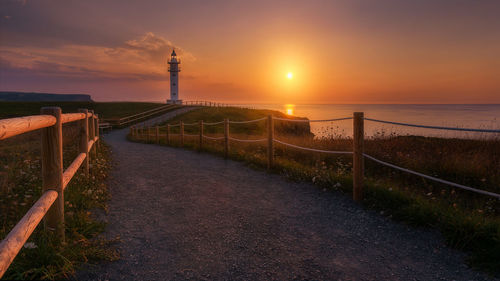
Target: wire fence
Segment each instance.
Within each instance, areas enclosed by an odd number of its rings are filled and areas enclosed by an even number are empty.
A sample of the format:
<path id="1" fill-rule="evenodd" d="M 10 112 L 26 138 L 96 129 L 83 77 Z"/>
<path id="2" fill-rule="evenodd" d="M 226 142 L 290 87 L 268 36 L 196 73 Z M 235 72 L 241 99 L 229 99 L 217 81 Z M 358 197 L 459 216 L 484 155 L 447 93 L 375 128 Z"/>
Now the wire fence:
<path id="1" fill-rule="evenodd" d="M 298 119 L 293 119 L 270 116 L 252 120 L 240 121 L 232 121 L 227 119 L 218 122 L 180 123 L 173 125 L 169 125 L 166 127 L 180 126 L 183 131 L 183 125 L 200 125 L 200 135 L 185 134 L 182 132 L 176 135 L 193 137 L 200 136 L 200 149 L 202 145 L 201 139 L 220 140 L 225 140 L 225 152 L 227 156 L 228 144 L 229 141 L 233 141 L 247 143 L 252 143 L 267 142 L 268 150 L 268 168 L 271 168 L 274 156 L 274 148 L 273 143 L 299 150 L 317 153 L 332 154 L 346 154 L 353 155 L 353 170 L 354 182 L 353 189 L 362 193 L 362 179 L 363 171 L 356 171 L 356 169 L 364 169 L 364 165 L 359 165 L 361 159 L 366 158 L 382 165 L 443 184 L 476 193 L 500 199 L 500 194 L 475 188 L 445 180 L 418 172 L 386 162 L 364 153 L 364 147 L 363 143 L 364 137 L 364 120 L 369 121 L 411 127 L 432 129 L 490 133 L 500 133 L 500 130 L 468 128 L 460 128 L 422 125 L 381 120 L 369 118 L 364 118 L 364 113 L 354 113 L 353 117 L 346 117 L 316 120 Z M 353 138 L 353 151 L 336 151 L 305 147 L 285 142 L 274 137 L 274 120 L 290 122 L 300 122 L 304 123 L 315 122 L 333 122 L 347 120 L 354 119 Z M 229 136 L 229 124 L 245 124 L 263 121 L 265 120 L 268 122 L 267 130 L 268 137 L 260 139 L 241 139 Z M 225 129 L 224 136 L 220 137 L 211 137 L 203 134 L 203 125 L 219 125 L 224 124 Z M 132 135 L 137 134 L 136 130 L 132 128 Z M 356 181 L 356 174 L 360 175 Z"/>

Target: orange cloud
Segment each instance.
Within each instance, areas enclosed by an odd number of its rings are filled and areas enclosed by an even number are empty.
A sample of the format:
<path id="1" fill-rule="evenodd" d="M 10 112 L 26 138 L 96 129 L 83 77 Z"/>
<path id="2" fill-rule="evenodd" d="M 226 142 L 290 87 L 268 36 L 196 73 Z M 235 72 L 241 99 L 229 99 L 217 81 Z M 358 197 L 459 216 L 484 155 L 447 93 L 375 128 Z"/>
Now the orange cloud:
<path id="1" fill-rule="evenodd" d="M 166 61 L 173 47 L 181 58 L 188 61 L 196 61 L 194 55 L 175 45 L 168 40 L 149 32 L 140 38 L 126 41 L 122 46 L 110 47 L 70 44 L 55 48 L 25 47 L 0 47 L 0 60 L 11 69 L 21 69 L 26 72 L 32 72 L 46 75 L 77 79 L 94 80 L 104 80 L 108 79 L 119 80 L 167 80 Z"/>

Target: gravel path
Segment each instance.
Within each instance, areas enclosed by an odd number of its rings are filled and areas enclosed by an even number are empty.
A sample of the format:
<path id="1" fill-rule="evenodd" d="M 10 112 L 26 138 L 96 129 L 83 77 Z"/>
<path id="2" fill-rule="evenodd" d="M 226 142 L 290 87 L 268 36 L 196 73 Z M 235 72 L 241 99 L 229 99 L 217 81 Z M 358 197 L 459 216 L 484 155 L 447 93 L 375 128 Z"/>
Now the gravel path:
<path id="1" fill-rule="evenodd" d="M 121 260 L 94 266 L 88 265 L 85 270 L 78 273 L 77 278 L 83 280 L 324 280 L 487 280 L 486 275 L 471 270 L 463 263 L 464 255 L 446 247 L 437 233 L 410 228 L 362 208 L 344 195 L 322 190 L 310 184 L 289 182 L 278 176 L 250 169 L 241 163 L 187 150 L 128 142 L 125 139 L 126 129 L 103 136 L 112 147 L 115 166 L 109 183 L 113 197 L 109 204 L 108 225 L 105 235 L 110 237 L 121 236 L 122 241 L 118 246 L 122 256 Z"/>

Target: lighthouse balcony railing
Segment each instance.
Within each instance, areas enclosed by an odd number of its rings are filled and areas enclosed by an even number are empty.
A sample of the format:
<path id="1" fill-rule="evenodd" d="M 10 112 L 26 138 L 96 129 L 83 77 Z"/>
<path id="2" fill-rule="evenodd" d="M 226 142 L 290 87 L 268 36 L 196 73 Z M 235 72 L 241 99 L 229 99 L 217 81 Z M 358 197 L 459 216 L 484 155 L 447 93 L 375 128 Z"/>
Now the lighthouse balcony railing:
<path id="1" fill-rule="evenodd" d="M 182 60 L 178 59 L 175 61 L 168 61 L 168 64 L 179 64 L 182 62 L 180 61 Z"/>

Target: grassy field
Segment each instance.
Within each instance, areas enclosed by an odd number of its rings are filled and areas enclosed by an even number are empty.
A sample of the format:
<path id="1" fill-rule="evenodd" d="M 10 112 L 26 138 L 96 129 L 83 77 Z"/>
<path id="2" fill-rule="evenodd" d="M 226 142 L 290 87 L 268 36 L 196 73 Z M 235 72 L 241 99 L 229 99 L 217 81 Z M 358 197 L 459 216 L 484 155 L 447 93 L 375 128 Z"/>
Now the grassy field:
<path id="1" fill-rule="evenodd" d="M 498 275 L 500 271 L 500 200 L 495 199 L 454 188 L 381 166 L 365 159 L 365 198 L 363 205 L 384 215 L 412 225 L 439 229 L 450 246 L 470 253 L 469 261 L 472 266 Z M 494 192 L 500 193 L 500 139 L 475 140 L 430 138 L 424 137 L 388 135 L 381 134 L 365 141 L 365 152 L 382 160 L 440 178 Z M 318 187 L 337 190 L 350 195 L 352 187 L 352 157 L 348 155 L 328 155 L 301 151 L 276 144 L 274 172 L 293 180 L 313 182 Z M 335 135 L 319 138 L 313 138 L 303 131 L 309 127 L 293 128 L 298 123 L 293 123 L 275 120 L 276 138 L 286 142 L 302 146 L 330 150 L 352 150 L 352 139 Z M 189 124 L 200 120 L 215 122 L 227 117 L 231 120 L 249 120 L 266 116 L 271 113 L 283 117 L 281 113 L 262 110 L 205 108 L 184 114 L 169 122 L 173 124 L 181 120 Z M 251 166 L 260 169 L 266 168 L 266 143 L 250 144 L 230 141 L 230 158 L 246 162 Z M 258 139 L 266 136 L 265 120 L 250 124 L 231 124 L 230 128 L 231 136 L 244 139 Z M 222 141 L 205 140 L 204 151 L 222 155 L 223 151 Z M 214 136 L 223 136 L 222 125 L 205 126 L 205 135 Z M 185 136 L 185 148 L 198 149 L 198 138 Z M 189 134 L 198 134 L 198 126 L 185 126 L 185 132 Z M 180 146 L 178 137 L 172 137 L 171 145 Z M 178 133 L 178 126 L 171 133 Z M 294 129 L 300 133 L 294 135 Z M 161 144 L 165 144 L 165 140 L 161 139 Z M 140 142 L 146 139 L 135 139 Z"/>
<path id="2" fill-rule="evenodd" d="M 291 117 L 277 111 L 248 109 L 231 107 L 209 107 L 192 111 L 188 114 L 181 115 L 173 118 L 169 123 L 177 123 L 181 120 L 186 123 L 193 123 L 203 119 L 206 122 L 216 122 L 221 121 L 225 118 L 228 118 L 232 121 L 241 121 L 261 119 L 271 114 L 281 118 L 303 119 L 305 118 Z M 310 132 L 310 127 L 308 123 L 296 122 L 290 122 L 286 123 L 278 123 L 274 126 L 277 133 L 299 135 L 305 138 L 311 138 L 314 136 Z M 266 120 L 245 124 L 231 125 L 231 133 L 236 134 L 264 135 L 266 131 Z M 224 130 L 223 125 L 213 126 L 206 125 L 204 131 L 207 134 L 223 134 Z M 185 133 L 193 133 L 198 132 L 198 126 L 185 126 Z M 179 127 L 172 127 L 172 133 L 178 133 Z M 165 128 L 161 128 L 162 134 Z"/>
<path id="3" fill-rule="evenodd" d="M 101 119 L 110 119 L 121 118 L 166 105 L 161 103 L 131 102 L 0 102 L 0 119 L 30 115 L 35 115 L 40 114 L 40 108 L 48 106 L 57 106 L 61 107 L 63 113 L 69 113 L 78 112 L 78 109 L 83 108 L 95 111 Z"/>
<path id="4" fill-rule="evenodd" d="M 109 194 L 105 182 L 110 166 L 110 151 L 103 142 L 98 153 L 98 158 L 91 161 L 91 176 L 88 180 L 81 171 L 77 172 L 65 191 L 66 244 L 58 246 L 44 230 L 42 222 L 36 229 L 25 246 L 16 257 L 4 276 L 5 279 L 67 279 L 72 276 L 79 264 L 86 262 L 91 263 L 101 260 L 116 260 L 118 255 L 111 245 L 114 241 L 99 239 L 97 235 L 103 231 L 105 224 L 94 219 L 93 212 L 105 212 Z M 7 234 L 41 195 L 40 130 L 6 139 L 2 141 L 0 148 L 0 237 L 4 238 Z M 63 150 L 64 168 L 68 166 L 77 155 L 77 128 L 73 125 L 63 126 L 64 142 Z"/>

